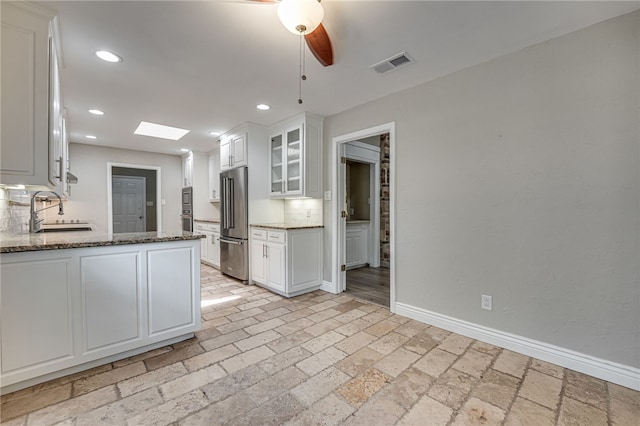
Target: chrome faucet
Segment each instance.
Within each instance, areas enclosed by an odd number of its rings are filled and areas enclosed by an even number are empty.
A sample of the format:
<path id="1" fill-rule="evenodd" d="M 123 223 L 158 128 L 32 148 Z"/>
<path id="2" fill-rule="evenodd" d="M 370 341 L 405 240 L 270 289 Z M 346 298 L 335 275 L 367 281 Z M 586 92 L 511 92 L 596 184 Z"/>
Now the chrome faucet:
<path id="1" fill-rule="evenodd" d="M 64 215 L 63 204 L 62 200 L 59 194 L 55 192 L 51 191 L 36 191 L 31 198 L 30 210 L 29 233 L 36 233 L 40 231 L 40 223 L 45 219 L 38 219 L 38 212 L 54 207 L 54 206 L 45 207 L 39 210 L 35 210 L 35 199 L 37 195 L 43 192 L 48 192 L 55 195 L 59 201 L 58 205 L 59 209 L 58 215 Z"/>

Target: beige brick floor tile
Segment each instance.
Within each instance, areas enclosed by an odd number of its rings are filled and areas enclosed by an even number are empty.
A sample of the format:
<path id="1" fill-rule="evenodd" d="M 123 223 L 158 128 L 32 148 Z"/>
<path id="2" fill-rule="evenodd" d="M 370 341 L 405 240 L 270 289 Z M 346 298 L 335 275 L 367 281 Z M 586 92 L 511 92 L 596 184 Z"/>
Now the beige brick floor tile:
<path id="1" fill-rule="evenodd" d="M 266 344 L 275 340 L 283 336 L 273 330 L 269 330 L 252 336 L 245 339 L 234 342 L 234 345 L 239 348 L 243 352 Z"/>
<path id="2" fill-rule="evenodd" d="M 27 416 L 25 414 L 24 416 L 18 417 L 11 420 L 3 421 L 2 422 L 2 426 L 22 426 L 26 425 L 27 420 Z M 58 425 L 63 426 L 67 426 L 62 423 L 58 423 Z M 69 426 L 73 426 L 73 424 L 69 422 Z M 72 419 L 67 421 L 72 422 Z"/>
<path id="3" fill-rule="evenodd" d="M 275 328 L 285 324 L 281 319 L 277 318 L 272 318 L 272 319 L 257 323 L 248 327 L 244 328 L 244 331 L 251 335 L 255 335 Z"/>
<path id="4" fill-rule="evenodd" d="M 472 344 L 471 348 L 479 352 L 481 352 L 490 355 L 496 356 L 500 354 L 502 350 L 502 349 L 496 346 L 483 342 L 479 341 L 476 341 Z"/>
<path id="5" fill-rule="evenodd" d="M 317 323 L 315 325 L 308 327 L 304 329 L 307 333 L 311 334 L 316 337 L 328 332 L 333 331 L 340 327 L 342 324 L 336 320 L 330 318 Z"/>
<path id="6" fill-rule="evenodd" d="M 317 402 L 351 379 L 347 374 L 333 367 L 330 367 L 325 370 L 310 378 L 306 381 L 293 388 L 291 392 L 301 403 L 308 407 Z"/>
<path id="7" fill-rule="evenodd" d="M 211 320 L 206 320 L 203 318 L 201 318 L 201 330 L 205 330 L 218 327 L 225 324 L 229 324 L 230 322 L 226 317 L 222 316 Z"/>
<path id="8" fill-rule="evenodd" d="M 382 308 L 378 307 L 376 310 L 361 318 L 373 325 L 388 318 L 388 317 L 392 315 L 387 308 Z"/>
<path id="9" fill-rule="evenodd" d="M 229 344 L 195 356 L 184 361 L 183 362 L 186 368 L 191 372 L 211 365 L 235 355 L 241 352 L 239 349 L 232 344 Z"/>
<path id="10" fill-rule="evenodd" d="M 406 336 L 410 338 L 414 337 L 425 329 L 429 327 L 428 325 L 415 320 L 409 320 L 394 330 L 396 332 Z"/>
<path id="11" fill-rule="evenodd" d="M 469 394 L 472 387 L 477 380 L 473 377 L 449 368 L 445 373 L 438 377 L 428 392 L 428 395 L 434 399 L 456 410 L 460 408 Z"/>
<path id="12" fill-rule="evenodd" d="M 274 329 L 283 336 L 286 336 L 295 332 L 306 328 L 314 325 L 314 322 L 306 318 L 300 318 L 293 321 L 284 323 L 284 324 Z"/>
<path id="13" fill-rule="evenodd" d="M 432 326 L 427 328 L 423 331 L 426 333 L 430 336 L 435 340 L 439 342 L 443 342 L 446 338 L 452 334 L 452 333 L 443 329 L 436 327 Z"/>
<path id="14" fill-rule="evenodd" d="M 493 368 L 498 371 L 520 378 L 524 376 L 525 371 L 530 358 L 526 356 L 504 349 L 495 361 Z"/>
<path id="15" fill-rule="evenodd" d="M 591 406 L 570 398 L 564 397 L 560 406 L 560 411 L 557 424 L 559 426 L 580 426 L 584 425 L 595 426 L 605 426 L 608 424 L 607 413 L 592 406 Z"/>
<path id="16" fill-rule="evenodd" d="M 452 368 L 456 369 L 470 375 L 477 377 L 481 377 L 492 362 L 495 356 L 490 355 L 470 349 L 452 365 Z"/>
<path id="17" fill-rule="evenodd" d="M 360 318 L 351 321 L 346 323 L 342 325 L 335 329 L 335 331 L 346 336 L 350 336 L 367 328 L 371 326 L 371 323 L 364 320 Z"/>
<path id="18" fill-rule="evenodd" d="M 312 353 L 317 353 L 324 349 L 333 345 L 339 342 L 346 337 L 334 331 L 329 331 L 310 340 L 300 345 L 305 349 Z"/>
<path id="19" fill-rule="evenodd" d="M 340 314 L 340 312 L 334 309 L 328 309 L 321 311 L 308 316 L 307 315 L 307 319 L 311 320 L 317 323 L 320 323 L 327 320 L 332 319 L 336 316 Z"/>
<path id="20" fill-rule="evenodd" d="M 567 369 L 566 376 L 566 383 L 564 391 L 564 395 L 570 398 L 586 403 L 606 412 L 608 408 L 608 389 L 605 381 L 573 371 Z"/>
<path id="21" fill-rule="evenodd" d="M 2 397 L 2 403 L 0 407 L 0 417 L 2 422 L 15 418 L 50 405 L 55 404 L 68 399 L 71 397 L 72 387 L 70 382 L 56 387 L 36 392 L 15 392 L 20 397 L 11 397 L 11 395 L 6 395 Z"/>
<path id="22" fill-rule="evenodd" d="M 375 369 L 372 368 L 365 371 L 353 379 L 341 386 L 336 392 L 352 405 L 357 406 L 361 405 L 366 402 L 387 383 L 391 380 L 391 377 Z"/>
<path id="23" fill-rule="evenodd" d="M 471 394 L 472 396 L 496 406 L 504 410 L 508 409 L 514 398 L 521 381 L 517 378 L 507 374 L 490 369 L 484 373 L 480 382 L 476 385 Z"/>
<path id="24" fill-rule="evenodd" d="M 276 353 L 264 345 L 259 347 L 255 348 L 222 361 L 220 364 L 228 373 L 232 373 L 264 360 L 274 355 Z"/>
<path id="25" fill-rule="evenodd" d="M 614 384 L 609 382 L 607 384 L 610 397 L 629 404 L 639 406 L 640 408 L 640 392 L 633 390 L 629 388 Z"/>
<path id="26" fill-rule="evenodd" d="M 461 355 L 474 340 L 457 334 L 451 334 L 446 338 L 439 344 L 438 349 L 452 353 L 457 355 Z"/>
<path id="27" fill-rule="evenodd" d="M 243 426 L 251 425 L 272 426 L 278 426 L 282 424 L 304 410 L 305 408 L 293 395 L 287 393 L 279 396 L 273 399 L 261 406 L 256 408 L 248 413 L 231 421 L 228 425 Z"/>
<path id="28" fill-rule="evenodd" d="M 394 351 L 401 346 L 406 343 L 409 339 L 408 337 L 392 331 L 369 345 L 370 348 L 384 355 L 386 355 Z"/>
<path id="29" fill-rule="evenodd" d="M 391 377 L 395 377 L 397 376 L 406 370 L 416 361 L 420 358 L 420 355 L 402 348 L 400 348 L 378 361 L 373 367 Z"/>
<path id="30" fill-rule="evenodd" d="M 530 366 L 530 368 L 547 375 L 560 379 L 564 379 L 564 374 L 565 368 L 540 360 L 532 359 Z"/>
<path id="31" fill-rule="evenodd" d="M 259 321 L 253 317 L 248 317 L 250 318 L 245 318 L 241 320 L 227 323 L 216 327 L 217 330 L 224 334 L 230 333 L 234 331 L 239 330 L 258 323 Z"/>
<path id="32" fill-rule="evenodd" d="M 296 346 L 286 351 L 277 354 L 260 362 L 259 367 L 268 374 L 272 375 L 309 357 L 313 354 L 299 346 Z"/>
<path id="33" fill-rule="evenodd" d="M 332 308 L 342 313 L 346 313 L 355 310 L 364 305 L 365 304 L 357 300 L 352 299 L 349 301 L 340 303 L 340 304 Z M 334 301 L 339 302 L 339 298 Z"/>
<path id="34" fill-rule="evenodd" d="M 225 376 L 227 374 L 220 366 L 216 364 L 179 377 L 160 386 L 160 391 L 166 401 L 177 397 L 178 396 L 192 391 Z"/>
<path id="35" fill-rule="evenodd" d="M 274 309 L 268 310 L 263 313 L 255 315 L 255 318 L 259 321 L 266 321 L 275 318 L 279 318 L 292 312 L 285 307 L 279 307 Z M 267 308 L 266 304 L 263 308 Z"/>
<path id="36" fill-rule="evenodd" d="M 351 354 L 368 345 L 377 339 L 376 337 L 364 332 L 359 332 L 335 344 L 336 348 L 348 354 Z"/>
<path id="37" fill-rule="evenodd" d="M 470 398 L 464 405 L 455 418 L 451 426 L 477 426 L 481 425 L 485 426 L 494 425 L 496 426 L 501 425 L 505 415 L 505 412 L 499 408 L 480 400 L 476 398 Z"/>
<path id="38" fill-rule="evenodd" d="M 357 309 L 359 309 L 367 313 L 367 314 L 371 313 L 380 309 L 380 306 L 375 304 L 364 301 L 362 306 Z"/>
<path id="39" fill-rule="evenodd" d="M 230 315 L 234 313 L 239 312 L 239 309 L 236 307 L 229 307 L 231 308 L 227 308 L 218 310 L 201 315 L 204 319 L 206 321 L 225 316 Z"/>
<path id="40" fill-rule="evenodd" d="M 398 426 L 443 426 L 447 425 L 451 418 L 453 413 L 453 410 L 445 405 L 427 396 L 424 396 L 418 401 L 398 423 Z"/>
<path id="41" fill-rule="evenodd" d="M 454 363 L 457 358 L 457 356 L 448 352 L 446 352 L 436 348 L 430 351 L 414 364 L 414 367 L 434 377 L 438 377 L 443 373 Z"/>
<path id="42" fill-rule="evenodd" d="M 111 385 L 116 383 L 147 372 L 144 364 L 142 361 L 119 368 L 110 370 L 96 375 L 80 379 L 74 382 L 73 383 L 73 397 L 78 396 L 95 390 L 107 386 Z"/>
<path id="43" fill-rule="evenodd" d="M 333 426 L 340 425 L 356 409 L 343 400 L 337 397 L 333 394 L 329 394 L 306 410 L 303 411 L 284 424 L 286 426 L 308 426 L 312 425 Z"/>
<path id="44" fill-rule="evenodd" d="M 114 368 L 122 367 L 131 364 L 153 357 L 164 354 L 173 350 L 171 346 L 166 346 L 153 350 L 131 357 L 116 361 L 111 364 Z M 108 363 L 107 365 L 102 367 L 111 367 Z M 97 371 L 95 374 L 103 371 Z M 217 333 L 217 329 L 213 331 Z M 72 379 L 76 380 L 77 378 Z M 108 368 L 106 369 L 112 369 Z"/>
<path id="45" fill-rule="evenodd" d="M 353 309 L 355 310 L 348 311 L 341 314 L 333 318 L 344 324 L 350 323 L 350 322 L 360 318 L 367 315 L 367 312 L 364 311 L 360 309 Z"/>
<path id="46" fill-rule="evenodd" d="M 343 359 L 343 360 L 336 364 L 337 368 L 349 375 L 355 377 L 367 370 L 382 358 L 382 354 L 367 347 L 364 347 L 359 350 Z"/>
<path id="47" fill-rule="evenodd" d="M 289 323 L 302 318 L 306 318 L 310 315 L 316 313 L 307 308 L 305 308 L 294 310 L 298 307 L 296 305 L 288 306 L 288 308 L 293 310 L 292 312 L 281 317 L 280 317 L 285 323 Z"/>
<path id="48" fill-rule="evenodd" d="M 376 323 L 370 327 L 366 328 L 364 331 L 368 333 L 377 337 L 381 337 L 387 334 L 400 326 L 401 325 L 397 323 L 388 319 L 385 319 Z"/>
<path id="49" fill-rule="evenodd" d="M 187 371 L 182 363 L 175 363 L 132 378 L 121 381 L 117 383 L 117 387 L 122 397 L 127 397 L 133 394 L 175 379 L 182 376 L 187 373 Z"/>
<path id="50" fill-rule="evenodd" d="M 201 342 L 201 346 L 208 351 L 231 344 L 249 337 L 249 334 L 242 330 L 238 330 Z"/>
<path id="51" fill-rule="evenodd" d="M 268 300 L 264 299 L 259 299 L 251 302 L 238 305 L 237 308 L 242 311 L 245 311 L 250 310 L 254 308 L 262 306 L 270 303 Z"/>
<path id="52" fill-rule="evenodd" d="M 144 360 L 143 362 L 147 369 L 152 370 L 160 368 L 174 363 L 179 362 L 204 352 L 204 348 L 197 344 L 192 345 L 173 350 Z"/>
<path id="53" fill-rule="evenodd" d="M 388 398 L 394 401 L 406 409 L 411 408 L 416 401 L 422 396 L 426 394 L 426 392 L 431 386 L 434 380 L 431 376 L 417 369 L 411 367 L 396 377 L 382 389 L 380 390 L 379 395 L 382 398 Z"/>
<path id="54" fill-rule="evenodd" d="M 554 410 L 556 410 L 560 397 L 560 393 L 562 385 L 562 381 L 558 379 L 538 372 L 534 370 L 529 369 L 526 375 L 523 383 L 518 395 L 522 397 Z"/>
<path id="55" fill-rule="evenodd" d="M 346 357 L 345 353 L 333 347 L 330 347 L 298 363 L 297 366 L 299 368 L 308 375 L 312 376 L 334 364 Z"/>
<path id="56" fill-rule="evenodd" d="M 165 403 L 149 409 L 139 414 L 132 417 L 127 420 L 127 425 L 132 426 L 141 426 L 146 425 L 153 426 L 170 424 L 193 413 L 207 406 L 208 402 L 206 397 L 201 391 L 197 390 L 182 395 Z"/>
<path id="57" fill-rule="evenodd" d="M 374 396 L 357 411 L 353 415 L 348 417 L 343 424 L 346 426 L 362 426 L 385 425 L 394 425 L 400 418 L 406 414 L 406 410 L 401 406 L 392 400 L 381 398 L 377 398 Z"/>
<path id="58" fill-rule="evenodd" d="M 326 301 L 325 301 L 310 307 L 310 309 L 314 311 L 314 312 L 318 312 L 331 308 L 335 308 L 335 307 L 340 305 L 341 304 L 333 300 L 328 300 Z"/>
<path id="59" fill-rule="evenodd" d="M 249 396 L 256 406 L 259 406 L 281 394 L 288 392 L 292 388 L 303 382 L 308 376 L 293 365 L 283 370 L 246 389 L 245 393 Z"/>
<path id="60" fill-rule="evenodd" d="M 640 421 L 640 404 L 628 402 L 629 401 L 617 399 L 612 397 L 610 401 L 610 405 L 609 407 L 612 426 L 637 426 Z"/>
<path id="61" fill-rule="evenodd" d="M 505 426 L 553 426 L 555 423 L 555 415 L 554 411 L 522 398 L 517 398 L 506 417 Z"/>
<path id="62" fill-rule="evenodd" d="M 257 365 L 252 365 L 204 386 L 201 389 L 205 394 L 211 403 L 215 403 L 224 400 L 261 381 L 269 376 L 266 372 Z"/>
<path id="63" fill-rule="evenodd" d="M 315 337 L 303 330 L 300 330 L 290 334 L 282 337 L 269 343 L 267 346 L 273 350 L 278 353 L 284 352 L 309 340 Z"/>
<path id="64" fill-rule="evenodd" d="M 110 425 L 125 424 L 127 419 L 147 410 L 160 405 L 164 402 L 157 388 L 154 387 L 114 402 L 79 416 L 75 419 L 74 426 L 92 426 L 110 424 Z"/>
<path id="65" fill-rule="evenodd" d="M 54 424 L 85 413 L 93 410 L 101 406 L 109 404 L 117 400 L 118 396 L 115 387 L 113 385 L 52 405 L 29 414 L 27 417 L 27 425 L 33 425 L 38 426 Z"/>
<path id="66" fill-rule="evenodd" d="M 421 355 L 425 354 L 437 346 L 438 342 L 426 333 L 420 333 L 413 336 L 404 344 L 404 348 Z M 395 331 L 399 332 L 397 328 Z"/>

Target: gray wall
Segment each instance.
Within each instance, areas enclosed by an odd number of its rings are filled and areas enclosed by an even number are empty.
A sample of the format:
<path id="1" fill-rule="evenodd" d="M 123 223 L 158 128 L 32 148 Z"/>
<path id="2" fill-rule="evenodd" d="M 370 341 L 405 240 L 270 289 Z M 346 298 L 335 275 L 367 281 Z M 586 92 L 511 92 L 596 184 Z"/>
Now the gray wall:
<path id="1" fill-rule="evenodd" d="M 107 189 L 107 162 L 154 166 L 160 167 L 162 197 L 167 203 L 161 207 L 162 215 L 162 231 L 179 231 L 181 227 L 180 217 L 181 209 L 181 158 L 177 156 L 113 148 L 93 146 L 84 144 L 72 143 L 70 147 L 70 156 L 71 168 L 79 180 L 78 184 L 72 186 L 72 193 L 69 201 L 65 202 L 65 216 L 69 218 L 86 219 L 93 223 L 98 231 L 106 232 L 108 228 Z"/>
<path id="2" fill-rule="evenodd" d="M 396 122 L 395 183 L 396 208 L 395 227 L 396 294 L 398 302 L 634 367 L 640 367 L 640 262 L 639 89 L 640 13 L 635 12 L 470 68 L 327 118 L 325 122 L 325 189 L 331 189 L 331 138 L 391 121 Z M 325 202 L 325 280 L 331 281 L 331 202 Z M 493 312 L 480 310 L 480 294 L 493 295 Z"/>

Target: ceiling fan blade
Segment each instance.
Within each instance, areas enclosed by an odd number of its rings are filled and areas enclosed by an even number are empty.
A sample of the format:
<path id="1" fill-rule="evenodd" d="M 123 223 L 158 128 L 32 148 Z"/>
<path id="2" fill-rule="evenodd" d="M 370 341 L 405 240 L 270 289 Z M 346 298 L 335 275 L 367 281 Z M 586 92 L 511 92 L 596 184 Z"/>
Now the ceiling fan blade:
<path id="1" fill-rule="evenodd" d="M 321 23 L 314 31 L 304 36 L 307 44 L 314 57 L 325 67 L 333 64 L 333 52 L 331 42 L 327 33 L 324 27 Z"/>

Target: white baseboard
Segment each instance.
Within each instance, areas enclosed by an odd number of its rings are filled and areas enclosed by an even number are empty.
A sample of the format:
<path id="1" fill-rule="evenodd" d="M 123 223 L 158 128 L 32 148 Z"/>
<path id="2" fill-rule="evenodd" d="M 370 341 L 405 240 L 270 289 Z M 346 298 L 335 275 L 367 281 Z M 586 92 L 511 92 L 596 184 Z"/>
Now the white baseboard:
<path id="1" fill-rule="evenodd" d="M 497 330 L 443 315 L 405 304 L 396 302 L 394 312 L 397 314 L 481 341 L 548 362 L 629 388 L 640 391 L 640 369 L 594 357 L 568 349 Z"/>
<path id="2" fill-rule="evenodd" d="M 337 294 L 337 292 L 332 282 L 324 281 L 323 281 L 321 286 L 320 289 L 327 292 L 334 294 Z"/>

